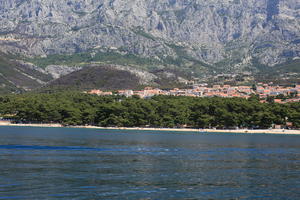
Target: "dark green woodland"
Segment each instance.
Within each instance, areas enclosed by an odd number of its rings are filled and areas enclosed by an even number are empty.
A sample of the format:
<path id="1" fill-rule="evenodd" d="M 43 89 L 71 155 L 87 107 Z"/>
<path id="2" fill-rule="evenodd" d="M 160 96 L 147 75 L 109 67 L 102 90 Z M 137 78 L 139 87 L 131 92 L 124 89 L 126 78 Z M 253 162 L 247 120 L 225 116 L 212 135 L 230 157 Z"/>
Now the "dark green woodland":
<path id="1" fill-rule="evenodd" d="M 105 127 L 180 127 L 207 128 L 216 128 L 220 129 L 227 128 L 268 128 L 275 124 L 280 125 L 292 124 L 293 128 L 300 128 L 300 103 L 281 104 L 271 103 L 260 103 L 257 98 L 253 97 L 249 99 L 233 98 L 221 98 L 217 97 L 209 98 L 180 97 L 168 96 L 157 96 L 147 99 L 141 99 L 137 97 L 127 98 L 120 96 L 98 96 L 75 92 L 61 92 L 63 93 L 41 94 L 24 94 L 0 96 L 0 114 L 3 119 L 9 119 L 19 123 L 59 123 L 70 126 L 75 125 L 93 125 Z"/>

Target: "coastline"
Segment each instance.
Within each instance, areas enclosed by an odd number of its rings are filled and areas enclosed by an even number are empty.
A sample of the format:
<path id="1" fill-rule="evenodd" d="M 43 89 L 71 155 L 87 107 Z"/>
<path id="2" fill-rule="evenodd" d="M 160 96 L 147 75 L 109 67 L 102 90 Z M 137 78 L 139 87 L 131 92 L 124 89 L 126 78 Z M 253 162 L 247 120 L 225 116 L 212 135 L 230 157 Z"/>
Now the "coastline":
<path id="1" fill-rule="evenodd" d="M 151 128 L 129 127 L 109 127 L 87 126 L 64 126 L 60 124 L 14 124 L 7 122 L 0 122 L 0 126 L 24 127 L 31 127 L 52 128 L 81 128 L 92 129 L 113 130 L 131 130 L 152 131 L 159 131 L 188 132 L 209 133 L 228 133 L 259 134 L 271 134 L 296 135 L 300 135 L 300 130 L 296 130 L 276 129 L 260 129 L 256 130 L 242 129 L 229 130 L 229 129 L 220 130 L 212 129 L 200 129 L 178 128 Z"/>

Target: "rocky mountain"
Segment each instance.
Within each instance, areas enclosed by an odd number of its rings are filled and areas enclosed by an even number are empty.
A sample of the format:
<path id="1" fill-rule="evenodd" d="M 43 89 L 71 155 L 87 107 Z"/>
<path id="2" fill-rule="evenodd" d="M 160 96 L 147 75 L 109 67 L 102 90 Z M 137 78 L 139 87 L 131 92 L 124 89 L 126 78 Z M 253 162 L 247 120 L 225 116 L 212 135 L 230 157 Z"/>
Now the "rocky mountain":
<path id="1" fill-rule="evenodd" d="M 175 69 L 188 76 L 203 77 L 211 74 L 248 72 L 255 73 L 259 71 L 261 67 L 273 67 L 296 61 L 300 56 L 300 2 L 296 0 L 134 0 L 128 1 L 118 0 L 0 0 L 0 50 L 7 55 L 12 55 L 24 61 L 42 69 L 45 75 L 51 75 L 55 79 L 70 72 L 91 64 L 113 64 L 124 65 L 142 70 Z"/>

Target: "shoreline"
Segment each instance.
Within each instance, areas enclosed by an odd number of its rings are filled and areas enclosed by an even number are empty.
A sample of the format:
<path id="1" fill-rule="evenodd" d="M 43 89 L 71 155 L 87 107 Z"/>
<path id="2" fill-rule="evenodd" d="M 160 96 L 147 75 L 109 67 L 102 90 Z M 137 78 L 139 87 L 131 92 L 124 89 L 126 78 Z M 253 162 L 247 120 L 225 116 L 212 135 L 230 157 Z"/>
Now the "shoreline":
<path id="1" fill-rule="evenodd" d="M 15 124 L 2 122 L 1 121 L 0 126 L 22 127 L 30 127 L 51 128 L 81 128 L 92 129 L 113 130 L 131 130 L 152 131 L 159 131 L 180 132 L 188 132 L 209 133 L 233 133 L 254 134 L 272 134 L 293 135 L 300 135 L 300 130 L 296 130 L 276 129 L 259 129 L 255 130 L 243 129 L 236 129 L 232 130 L 226 129 L 222 130 L 218 129 L 219 130 L 211 129 L 203 129 L 175 128 L 151 128 L 129 127 L 109 127 L 87 126 L 64 126 L 60 124 Z"/>

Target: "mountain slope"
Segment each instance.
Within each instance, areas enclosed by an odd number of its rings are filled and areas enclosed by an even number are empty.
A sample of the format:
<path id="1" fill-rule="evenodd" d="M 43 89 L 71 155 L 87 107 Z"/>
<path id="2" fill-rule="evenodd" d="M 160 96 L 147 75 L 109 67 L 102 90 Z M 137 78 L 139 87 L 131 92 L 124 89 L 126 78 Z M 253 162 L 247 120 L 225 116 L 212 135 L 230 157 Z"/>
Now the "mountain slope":
<path id="1" fill-rule="evenodd" d="M 181 86 L 185 86 L 178 81 L 178 77 L 176 75 L 169 77 L 167 76 L 168 72 L 153 72 L 151 73 L 139 70 L 134 70 L 122 67 L 123 66 L 107 65 L 94 65 L 92 66 L 88 66 L 80 70 L 71 73 L 67 75 L 50 82 L 49 84 L 41 89 L 45 90 L 61 88 L 75 89 L 80 90 L 88 90 L 96 88 L 104 90 L 132 89 L 140 89 L 146 86 L 156 86 L 162 88 L 169 88 Z"/>
<path id="2" fill-rule="evenodd" d="M 30 90 L 38 87 L 44 84 L 52 79 L 48 74 L 45 74 L 36 69 L 38 69 L 39 68 L 34 68 L 27 64 L 18 62 L 14 60 L 14 59 L 7 55 L 3 54 L 0 53 L 0 93 L 7 92 L 18 92 L 26 90 Z"/>
<path id="3" fill-rule="evenodd" d="M 107 90 L 126 89 L 139 89 L 145 86 L 152 86 L 166 88 L 184 86 L 181 82 L 186 80 L 182 77 L 186 77 L 182 72 L 174 70 L 154 70 L 149 72 L 141 69 L 137 69 L 132 67 L 119 65 L 99 64 L 88 64 L 78 67 L 70 67 L 66 65 L 49 65 L 44 68 L 40 68 L 32 64 L 21 61 L 16 61 L 15 57 L 0 53 L 0 93 L 19 92 L 27 91 L 40 88 L 43 90 L 52 90 L 71 89 L 86 90 L 96 88 Z"/>
<path id="4" fill-rule="evenodd" d="M 132 1 L 112 0 L 78 0 L 74 1 L 64 0 L 41 1 L 37 0 L 2 0 L 0 6 L 2 35 L 10 39 L 6 40 L 6 50 L 16 51 L 16 49 L 24 53 L 34 55 L 73 53 L 100 48 L 116 48 L 135 54 L 145 56 L 151 56 L 159 58 L 166 56 L 176 56 L 174 50 L 165 43 L 178 44 L 186 48 L 192 57 L 212 64 L 233 56 L 235 52 L 232 48 L 241 50 L 241 59 L 250 54 L 259 57 L 261 62 L 272 65 L 285 61 L 287 57 L 299 56 L 299 46 L 297 42 L 300 37 L 299 11 L 300 3 L 296 0 L 216 0 L 212 1 L 202 0 L 193 1 L 165 0 L 138 0 Z M 258 49 L 264 49 L 263 52 L 258 53 Z"/>
<path id="5" fill-rule="evenodd" d="M 238 73 L 242 72 L 257 73 L 260 65 L 269 66 L 277 66 L 300 57 L 300 2 L 296 0 L 166 0 L 135 0 L 131 1 L 115 0 L 19 0 L 1 0 L 0 5 L 0 51 L 17 55 L 21 55 L 22 59 L 44 68 L 53 65 L 65 65 L 71 67 L 77 66 L 78 68 L 95 63 L 124 65 L 145 70 L 172 69 L 180 70 L 196 77 L 203 77 L 220 73 Z"/>

